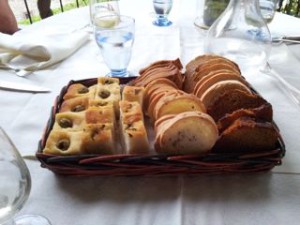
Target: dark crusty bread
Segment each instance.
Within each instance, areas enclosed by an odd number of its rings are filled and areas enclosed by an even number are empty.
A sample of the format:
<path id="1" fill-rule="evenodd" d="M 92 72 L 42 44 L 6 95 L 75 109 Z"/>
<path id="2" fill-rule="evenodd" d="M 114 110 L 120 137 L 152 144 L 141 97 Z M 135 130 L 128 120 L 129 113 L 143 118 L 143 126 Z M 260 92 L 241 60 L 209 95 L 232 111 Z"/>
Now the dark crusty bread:
<path id="1" fill-rule="evenodd" d="M 243 109 L 256 108 L 268 102 L 260 96 L 256 94 L 251 94 L 237 89 L 233 89 L 231 90 L 226 90 L 223 95 L 222 95 L 216 100 L 214 102 L 211 106 L 207 108 L 207 113 L 211 115 L 214 119 L 216 121 L 217 121 L 226 114 L 228 113 L 232 113 L 234 111 L 239 109 Z"/>
<path id="2" fill-rule="evenodd" d="M 232 90 L 237 89 L 245 92 L 251 94 L 252 92 L 250 88 L 241 82 L 237 80 L 225 80 L 223 81 L 219 81 L 212 85 L 208 88 L 204 92 L 200 98 L 200 99 L 207 108 L 208 108 L 215 103 L 214 102 L 228 90 Z"/>
<path id="3" fill-rule="evenodd" d="M 255 119 L 247 117 L 241 117 L 236 120 L 226 129 L 222 132 L 213 148 L 212 152 L 222 152 L 226 153 L 235 152 L 239 152 L 266 151 L 276 149 L 276 145 L 278 141 L 279 133 L 276 127 L 272 123 L 268 122 L 259 122 L 255 121 Z"/>
<path id="4" fill-rule="evenodd" d="M 273 118 L 273 112 L 272 107 L 270 103 L 266 103 L 256 108 L 250 109 L 238 109 L 233 112 L 229 114 L 226 114 L 225 116 L 218 120 L 217 125 L 220 132 L 222 132 L 236 120 L 241 117 L 248 117 L 253 118 L 257 121 L 261 121 L 272 122 Z"/>

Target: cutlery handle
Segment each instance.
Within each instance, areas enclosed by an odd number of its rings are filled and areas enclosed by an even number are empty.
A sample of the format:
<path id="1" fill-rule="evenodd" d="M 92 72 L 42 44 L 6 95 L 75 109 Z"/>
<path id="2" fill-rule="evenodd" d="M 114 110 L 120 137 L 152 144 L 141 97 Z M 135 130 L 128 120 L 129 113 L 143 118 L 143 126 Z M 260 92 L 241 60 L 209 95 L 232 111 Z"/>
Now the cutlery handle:
<path id="1" fill-rule="evenodd" d="M 284 39 L 282 40 L 287 40 L 296 41 L 300 41 L 300 36 L 286 36 L 282 38 Z"/>

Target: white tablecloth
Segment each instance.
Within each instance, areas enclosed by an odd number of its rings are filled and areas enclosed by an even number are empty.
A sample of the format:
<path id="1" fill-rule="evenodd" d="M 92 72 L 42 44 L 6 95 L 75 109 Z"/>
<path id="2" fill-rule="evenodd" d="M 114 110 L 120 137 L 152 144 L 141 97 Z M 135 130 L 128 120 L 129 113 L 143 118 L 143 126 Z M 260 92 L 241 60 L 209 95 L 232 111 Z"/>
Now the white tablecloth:
<path id="1" fill-rule="evenodd" d="M 25 159 L 32 176 L 32 190 L 28 201 L 19 214 L 42 214 L 49 218 L 54 225 L 65 225 L 126 224 L 152 225 L 229 224 L 234 225 L 247 224 L 299 224 L 300 192 L 300 143 L 297 138 L 300 127 L 300 109 L 281 88 L 280 84 L 276 79 L 258 72 L 247 77 L 254 87 L 274 106 L 274 118 L 280 129 L 286 145 L 287 152 L 282 165 L 267 173 L 259 174 L 215 176 L 118 177 L 69 177 L 57 176 L 50 171 L 42 168 L 37 160 Z M 90 41 L 70 57 L 60 63 L 43 70 L 37 71 L 26 78 L 21 78 L 8 71 L 0 70 L 0 79 L 18 82 L 38 84 L 50 88 L 53 92 L 46 94 L 37 94 L 23 93 L 0 90 L 0 124 L 8 133 L 23 156 L 34 155 L 50 114 L 51 107 L 61 88 L 71 80 L 75 80 L 101 76 L 106 74 L 108 70 L 101 58 L 99 50 L 91 35 Z M 129 70 L 136 74 L 138 70 L 157 60 L 180 58 L 184 65 L 194 57 L 203 53 L 203 38 L 206 32 L 197 30 L 193 24 L 196 14 L 196 0 L 174 0 L 174 5 L 170 17 L 174 24 L 170 27 L 160 28 L 152 25 L 153 15 L 151 1 L 129 0 L 120 0 L 121 13 L 135 17 L 136 21 L 136 38 Z M 89 23 L 88 8 L 81 8 L 51 17 L 21 30 L 17 35 L 51 34 L 84 30 Z M 297 45 L 292 47 L 280 46 L 273 49 L 270 63 L 280 73 L 289 74 L 295 83 L 300 83 L 299 69 L 300 61 L 291 52 L 297 53 Z M 272 32 L 288 34 L 296 34 L 300 27 L 300 20 L 278 13 L 270 26 Z M 284 54 L 294 60 L 283 60 Z M 287 28 L 288 23 L 293 29 Z"/>

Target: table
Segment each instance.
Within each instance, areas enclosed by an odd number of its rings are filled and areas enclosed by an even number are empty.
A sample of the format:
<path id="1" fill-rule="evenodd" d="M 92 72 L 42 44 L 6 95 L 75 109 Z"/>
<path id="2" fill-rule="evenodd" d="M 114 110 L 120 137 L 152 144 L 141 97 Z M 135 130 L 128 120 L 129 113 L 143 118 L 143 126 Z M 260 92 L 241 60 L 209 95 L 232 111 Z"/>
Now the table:
<path id="1" fill-rule="evenodd" d="M 37 71 L 26 78 L 17 77 L 7 71 L 0 70 L 0 78 L 12 81 L 39 84 L 50 88 L 53 92 L 46 94 L 38 94 L 22 93 L 0 90 L 0 125 L 6 130 L 25 159 L 32 175 L 32 190 L 28 201 L 19 214 L 40 214 L 49 218 L 53 224 L 77 225 L 114 224 L 162 225 L 223 224 L 239 225 L 262 224 L 298 224 L 300 203 L 300 157 L 298 135 L 300 128 L 300 107 L 295 104 L 281 87 L 279 82 L 274 78 L 261 73 L 247 76 L 252 85 L 274 106 L 274 118 L 280 129 L 286 144 L 287 152 L 282 165 L 267 173 L 238 175 L 139 177 L 67 177 L 55 175 L 51 171 L 41 168 L 39 162 L 32 157 L 37 149 L 37 145 L 50 114 L 50 109 L 62 87 L 72 79 L 77 80 L 105 75 L 108 70 L 100 57 L 99 50 L 91 36 L 90 41 L 69 58 L 44 70 Z M 151 1 L 123 0 L 120 3 L 121 13 L 136 17 L 136 38 L 131 62 L 129 68 L 133 73 L 157 60 L 180 58 L 184 65 L 196 56 L 203 53 L 203 38 L 206 32 L 197 30 L 192 24 L 197 14 L 196 0 L 174 0 L 174 5 L 170 17 L 174 24 L 170 27 L 162 28 L 154 27 L 151 22 L 153 18 Z M 80 8 L 51 17 L 21 30 L 21 34 L 28 35 L 52 34 L 56 32 L 71 32 L 82 29 L 89 23 L 88 8 Z M 300 77 L 296 75 L 299 58 L 291 62 L 282 61 L 284 55 L 295 53 L 298 46 L 293 47 L 279 46 L 274 48 L 270 63 L 281 73 L 289 73 L 296 83 L 300 83 Z M 300 20 L 278 13 L 269 28 L 272 32 L 295 34 L 300 27 Z M 293 24 L 293 29 L 288 28 L 284 24 Z"/>

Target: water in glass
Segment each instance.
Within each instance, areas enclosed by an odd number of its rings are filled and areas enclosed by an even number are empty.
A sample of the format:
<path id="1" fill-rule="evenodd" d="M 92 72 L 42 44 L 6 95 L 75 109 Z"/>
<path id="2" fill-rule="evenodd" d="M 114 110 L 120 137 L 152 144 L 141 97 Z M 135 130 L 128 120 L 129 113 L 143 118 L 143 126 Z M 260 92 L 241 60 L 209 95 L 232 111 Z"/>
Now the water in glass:
<path id="1" fill-rule="evenodd" d="M 171 10 L 173 5 L 173 1 L 171 0 L 153 0 L 153 5 L 156 16 L 156 20 L 152 23 L 155 25 L 160 26 L 168 26 L 172 24 L 172 23 L 168 18 L 168 16 Z"/>
<path id="2" fill-rule="evenodd" d="M 125 71 L 125 73 L 131 57 L 131 47 L 133 43 L 134 37 L 133 33 L 124 31 L 116 32 L 111 31 L 107 31 L 100 34 L 96 34 L 96 39 L 97 43 L 101 50 L 102 55 L 105 62 L 110 69 L 114 75 L 122 75 Z"/>
<path id="3" fill-rule="evenodd" d="M 116 21 L 116 17 L 110 16 L 108 17 L 100 17 L 100 23 L 97 23 L 95 27 L 95 39 L 101 51 L 101 54 L 106 64 L 109 68 L 111 72 L 110 72 L 109 76 L 120 77 L 128 76 L 130 75 L 127 69 L 131 58 L 132 48 L 134 41 L 134 19 L 126 16 L 118 16 Z"/>

